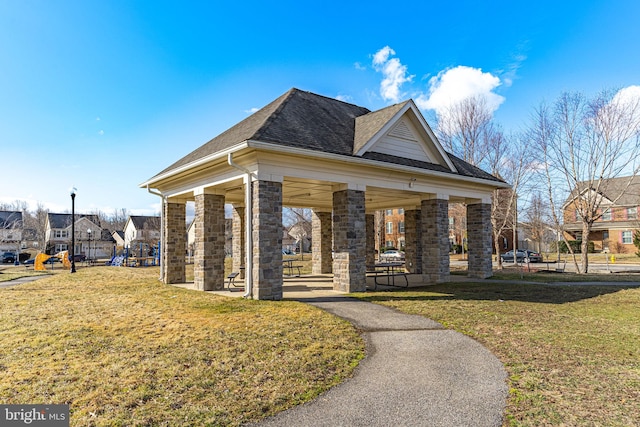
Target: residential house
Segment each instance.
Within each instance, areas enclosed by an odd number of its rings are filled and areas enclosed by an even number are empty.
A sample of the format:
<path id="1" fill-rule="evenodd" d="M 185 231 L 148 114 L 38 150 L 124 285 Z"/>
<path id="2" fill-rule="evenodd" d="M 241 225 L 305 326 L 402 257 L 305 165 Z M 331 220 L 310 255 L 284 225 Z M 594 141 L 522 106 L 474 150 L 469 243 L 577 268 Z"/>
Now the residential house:
<path id="1" fill-rule="evenodd" d="M 124 247 L 129 249 L 132 254 L 140 256 L 151 256 L 161 237 L 161 221 L 159 216 L 129 216 L 124 228 Z"/>
<path id="2" fill-rule="evenodd" d="M 405 233 L 404 208 L 397 208 L 395 209 L 388 209 L 384 210 L 384 229 L 383 233 L 384 237 L 384 246 L 387 248 L 395 248 L 400 250 L 404 250 L 405 244 Z"/>
<path id="3" fill-rule="evenodd" d="M 23 219 L 22 212 L 16 211 L 0 211 L 0 252 L 10 252 L 17 253 L 21 248 L 23 237 Z"/>
<path id="4" fill-rule="evenodd" d="M 636 251 L 633 241 L 634 233 L 640 229 L 640 222 L 638 216 L 638 208 L 640 204 L 640 176 L 625 177 L 603 180 L 595 196 L 600 198 L 600 208 L 597 213 L 600 216 L 593 224 L 589 238 L 593 243 L 596 251 L 619 253 L 631 253 Z M 563 206 L 564 226 L 565 236 L 570 240 L 582 240 L 582 222 L 576 209 L 576 204 L 580 203 L 580 199 L 594 195 L 595 190 L 591 188 L 585 188 L 578 192 L 575 188 Z"/>
<path id="5" fill-rule="evenodd" d="M 113 251 L 114 241 L 109 231 L 101 227 L 98 215 L 75 214 L 75 245 L 74 254 L 83 256 L 94 259 L 110 257 Z M 71 249 L 72 215 L 67 213 L 62 214 L 58 213 L 48 213 L 45 231 L 45 252 L 49 254 L 53 254 Z"/>

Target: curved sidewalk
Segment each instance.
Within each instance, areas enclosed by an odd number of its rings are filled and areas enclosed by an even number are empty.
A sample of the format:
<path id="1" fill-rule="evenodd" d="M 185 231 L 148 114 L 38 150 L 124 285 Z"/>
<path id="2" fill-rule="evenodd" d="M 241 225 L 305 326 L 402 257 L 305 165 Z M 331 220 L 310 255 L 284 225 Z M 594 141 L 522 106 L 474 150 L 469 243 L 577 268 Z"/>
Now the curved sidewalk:
<path id="1" fill-rule="evenodd" d="M 507 394 L 506 373 L 500 361 L 479 343 L 457 332 L 445 329 L 438 323 L 420 316 L 406 315 L 393 309 L 347 297 L 333 296 L 319 298 L 299 299 L 350 321 L 362 331 L 367 344 L 367 355 L 351 378 L 308 403 L 283 412 L 253 425 L 262 426 L 388 426 L 392 425 L 413 426 L 501 426 Z"/>

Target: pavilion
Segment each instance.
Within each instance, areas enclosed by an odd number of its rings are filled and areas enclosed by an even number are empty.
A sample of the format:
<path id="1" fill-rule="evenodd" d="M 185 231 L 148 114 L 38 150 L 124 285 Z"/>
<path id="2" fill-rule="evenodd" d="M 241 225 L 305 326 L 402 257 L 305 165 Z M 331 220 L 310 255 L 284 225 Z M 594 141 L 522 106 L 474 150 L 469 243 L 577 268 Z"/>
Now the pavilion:
<path id="1" fill-rule="evenodd" d="M 366 266 L 374 263 L 374 212 L 382 209 L 405 208 L 405 263 L 410 274 L 421 274 L 424 281 L 445 282 L 449 280 L 448 204 L 456 202 L 467 204 L 468 275 L 479 279 L 492 276 L 491 196 L 494 189 L 510 187 L 506 183 L 445 151 L 413 101 L 409 100 L 376 111 L 297 89 L 291 89 L 277 99 L 160 172 L 140 186 L 162 197 L 162 280 L 166 283 L 183 283 L 185 279 L 186 227 L 186 202 L 195 201 L 195 225 L 194 285 L 199 290 L 221 290 L 224 286 L 225 203 L 233 206 L 233 270 L 245 269 L 246 297 L 281 300 L 283 281 L 282 230 L 282 207 L 311 208 L 313 213 L 313 274 L 333 273 L 333 289 L 344 292 L 364 291 L 366 286 Z"/>

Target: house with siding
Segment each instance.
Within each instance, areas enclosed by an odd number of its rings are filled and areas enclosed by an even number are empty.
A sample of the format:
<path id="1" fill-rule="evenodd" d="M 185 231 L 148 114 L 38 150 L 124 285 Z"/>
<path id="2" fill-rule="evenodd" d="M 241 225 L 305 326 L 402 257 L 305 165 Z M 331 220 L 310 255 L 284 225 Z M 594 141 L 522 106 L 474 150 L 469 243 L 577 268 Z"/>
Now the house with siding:
<path id="1" fill-rule="evenodd" d="M 112 253 L 115 242 L 108 229 L 102 229 L 98 215 L 79 214 L 75 214 L 75 247 L 74 254 L 79 255 L 94 259 L 110 257 Z M 71 249 L 72 235 L 72 215 L 67 213 L 48 213 L 45 230 L 45 252 L 48 254 L 53 254 Z"/>
<path id="2" fill-rule="evenodd" d="M 600 197 L 600 207 L 597 213 L 598 218 L 593 224 L 589 240 L 593 242 L 596 251 L 619 253 L 631 253 L 636 251 L 633 241 L 634 232 L 640 229 L 640 223 L 638 215 L 638 208 L 640 204 L 640 176 L 633 177 L 623 177 L 604 180 L 598 189 L 596 195 L 594 188 L 584 188 L 578 192 L 575 188 L 563 206 L 564 228 L 565 234 L 569 240 L 582 240 L 582 224 L 576 205 L 580 203 L 581 198 L 588 197 Z"/>
<path id="3" fill-rule="evenodd" d="M 23 237 L 23 219 L 22 212 L 16 211 L 0 211 L 0 252 L 11 252 L 16 253 L 21 249 Z"/>
<path id="4" fill-rule="evenodd" d="M 156 246 L 160 239 L 160 223 L 161 221 L 159 216 L 129 216 L 126 223 L 123 231 L 124 235 L 124 247 L 129 249 L 132 253 L 143 256 L 147 256 L 151 254 L 152 248 Z"/>

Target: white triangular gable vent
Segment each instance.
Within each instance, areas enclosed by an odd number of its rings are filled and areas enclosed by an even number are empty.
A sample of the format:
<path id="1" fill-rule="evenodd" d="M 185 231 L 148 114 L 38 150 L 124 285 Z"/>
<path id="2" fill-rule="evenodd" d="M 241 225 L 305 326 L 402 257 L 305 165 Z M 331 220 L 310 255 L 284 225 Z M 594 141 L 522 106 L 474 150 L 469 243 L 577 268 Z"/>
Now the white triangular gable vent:
<path id="1" fill-rule="evenodd" d="M 380 138 L 376 143 L 369 151 L 422 161 L 434 163 L 433 159 L 425 150 L 425 145 L 420 139 L 413 125 L 410 121 L 403 117 L 392 127 L 390 131 Z"/>

